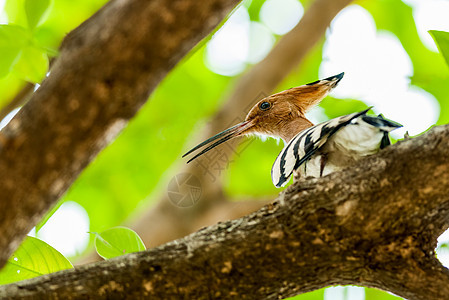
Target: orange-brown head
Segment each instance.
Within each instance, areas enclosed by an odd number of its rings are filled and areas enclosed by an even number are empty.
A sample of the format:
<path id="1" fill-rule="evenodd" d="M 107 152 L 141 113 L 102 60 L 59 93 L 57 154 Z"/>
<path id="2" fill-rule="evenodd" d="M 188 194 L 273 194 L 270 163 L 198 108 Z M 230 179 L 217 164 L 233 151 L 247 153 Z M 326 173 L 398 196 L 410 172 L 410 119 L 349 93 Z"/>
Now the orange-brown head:
<path id="1" fill-rule="evenodd" d="M 224 142 L 237 136 L 255 134 L 265 135 L 282 138 L 286 144 L 299 132 L 314 125 L 305 117 L 305 112 L 318 103 L 335 87 L 343 77 L 344 73 L 340 74 L 287 90 L 267 97 L 259 101 L 250 111 L 246 117 L 244 122 L 238 124 L 212 137 L 201 143 L 183 155 L 183 157 L 204 146 L 209 145 L 187 162 L 189 162 Z"/>

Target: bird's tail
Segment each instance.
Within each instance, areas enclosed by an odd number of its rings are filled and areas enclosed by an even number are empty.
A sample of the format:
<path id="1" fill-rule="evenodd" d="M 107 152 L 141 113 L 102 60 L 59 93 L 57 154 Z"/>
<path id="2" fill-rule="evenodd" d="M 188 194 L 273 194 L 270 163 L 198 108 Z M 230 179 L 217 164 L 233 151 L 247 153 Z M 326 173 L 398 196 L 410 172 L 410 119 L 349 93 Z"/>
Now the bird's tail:
<path id="1" fill-rule="evenodd" d="M 377 115 L 379 116 L 374 116 L 364 115 L 362 118 L 365 122 L 378 128 L 382 131 L 383 131 L 383 136 L 381 140 L 380 147 L 382 149 L 390 145 L 391 145 L 390 137 L 389 136 L 389 132 L 395 129 L 402 127 L 402 125 L 398 123 L 391 120 L 386 119 L 382 114 Z"/>
<path id="2" fill-rule="evenodd" d="M 382 114 L 377 115 L 379 116 L 362 115 L 362 120 L 371 125 L 378 128 L 383 131 L 388 132 L 398 128 L 403 127 L 404 126 L 400 124 L 391 120 L 386 119 Z"/>

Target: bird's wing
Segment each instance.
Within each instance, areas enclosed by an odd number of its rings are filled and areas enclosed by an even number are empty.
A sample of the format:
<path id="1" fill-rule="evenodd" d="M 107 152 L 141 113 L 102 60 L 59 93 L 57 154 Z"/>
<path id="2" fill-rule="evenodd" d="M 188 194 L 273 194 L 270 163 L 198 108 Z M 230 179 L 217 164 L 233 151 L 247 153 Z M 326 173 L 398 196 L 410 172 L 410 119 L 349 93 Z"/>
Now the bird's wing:
<path id="1" fill-rule="evenodd" d="M 339 117 L 311 127 L 297 134 L 284 148 L 279 154 L 274 163 L 271 171 L 272 181 L 275 186 L 279 188 L 285 185 L 289 180 L 294 170 L 295 170 L 314 155 L 328 140 L 333 135 L 341 128 L 356 118 L 362 115 L 365 115 L 370 108 L 363 111 Z"/>

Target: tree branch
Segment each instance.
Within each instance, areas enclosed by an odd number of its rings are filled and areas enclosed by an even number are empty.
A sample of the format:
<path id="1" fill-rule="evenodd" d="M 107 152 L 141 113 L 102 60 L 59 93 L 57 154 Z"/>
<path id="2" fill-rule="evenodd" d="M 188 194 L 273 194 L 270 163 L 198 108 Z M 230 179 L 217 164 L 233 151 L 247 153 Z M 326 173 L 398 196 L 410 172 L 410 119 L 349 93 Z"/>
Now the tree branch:
<path id="1" fill-rule="evenodd" d="M 147 251 L 127 255 L 120 258 L 48 275 L 22 282 L 0 287 L 0 296 L 15 299 L 22 297 L 37 298 L 66 297 L 104 299 L 111 297 L 130 298 L 149 296 L 160 299 L 207 299 L 211 298 L 276 299 L 295 295 L 331 285 L 348 284 L 381 288 L 406 298 L 422 300 L 445 299 L 449 293 L 449 272 L 435 258 L 434 250 L 439 236 L 449 225 L 449 125 L 434 128 L 420 137 L 395 144 L 375 155 L 366 158 L 350 168 L 319 179 L 311 179 L 294 184 L 281 193 L 275 202 L 246 217 L 205 228 L 184 238 Z"/>
<path id="2" fill-rule="evenodd" d="M 196 43 L 213 29 L 238 2 L 237 0 L 213 0 L 209 1 L 175 0 L 150 1 L 144 0 L 112 0 L 93 16 L 65 38 L 61 46 L 60 55 L 55 61 L 50 75 L 16 116 L 0 133 L 0 222 L 0 267 L 4 264 L 26 234 L 67 189 L 81 171 L 120 131 L 146 101 L 150 93 L 165 75 Z"/>

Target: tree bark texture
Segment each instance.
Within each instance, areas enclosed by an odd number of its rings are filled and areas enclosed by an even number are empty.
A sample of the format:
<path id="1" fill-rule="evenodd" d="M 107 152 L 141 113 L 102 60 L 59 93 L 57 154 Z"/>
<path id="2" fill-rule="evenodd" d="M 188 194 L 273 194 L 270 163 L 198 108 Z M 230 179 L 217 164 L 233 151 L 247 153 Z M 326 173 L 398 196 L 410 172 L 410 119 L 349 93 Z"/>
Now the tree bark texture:
<path id="1" fill-rule="evenodd" d="M 386 290 L 408 299 L 429 300 L 446 299 L 449 294 L 449 271 L 436 259 L 434 251 L 438 236 L 449 227 L 449 125 L 434 128 L 422 136 L 397 143 L 347 169 L 319 179 L 309 179 L 295 183 L 280 194 L 278 198 L 258 211 L 240 219 L 220 223 L 159 247 L 113 259 L 0 287 L 0 297 L 11 299 L 57 298 L 66 299 L 132 299 L 148 297 L 159 299 L 278 299 L 333 285 L 353 284 Z"/>
<path id="2" fill-rule="evenodd" d="M 235 0 L 214 0 L 206 1 L 184 0 L 112 0 L 93 16 L 68 35 L 63 41 L 59 56 L 54 62 L 49 76 L 15 117 L 0 133 L 0 222 L 0 267 L 4 264 L 23 238 L 67 189 L 81 171 L 120 131 L 146 101 L 150 93 L 173 66 L 224 18 L 239 1 Z"/>

